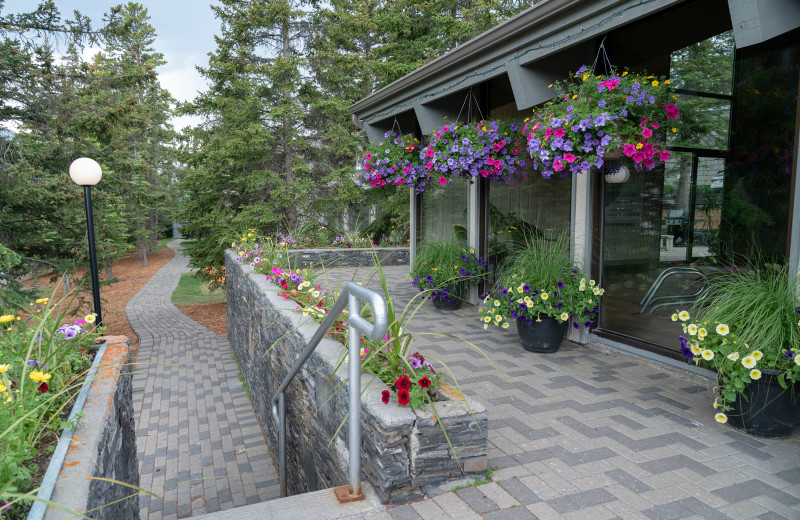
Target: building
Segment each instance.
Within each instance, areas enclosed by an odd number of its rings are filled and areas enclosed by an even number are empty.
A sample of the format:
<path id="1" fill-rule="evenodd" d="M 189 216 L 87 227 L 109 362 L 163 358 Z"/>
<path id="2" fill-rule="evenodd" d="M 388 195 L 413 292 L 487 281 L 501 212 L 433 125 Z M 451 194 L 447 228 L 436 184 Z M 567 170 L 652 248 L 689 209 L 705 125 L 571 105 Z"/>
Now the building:
<path id="1" fill-rule="evenodd" d="M 758 251 L 797 270 L 800 253 L 800 199 L 797 195 L 798 145 L 797 116 L 800 75 L 800 3 L 794 0 L 546 0 L 354 104 L 350 110 L 371 140 L 378 140 L 396 124 L 423 137 L 447 122 L 486 119 L 524 119 L 531 109 L 551 99 L 549 84 L 606 54 L 614 66 L 674 78 L 686 130 L 667 140 L 673 156 L 666 166 L 646 173 L 633 173 L 625 184 L 605 182 L 603 172 L 594 171 L 561 179 L 544 179 L 533 170 L 513 184 L 463 179 L 412 196 L 412 245 L 422 237 L 465 228 L 470 244 L 491 260 L 503 246 L 502 232 L 517 224 L 541 230 L 571 229 L 575 259 L 606 288 L 599 323 L 589 333 L 595 340 L 672 359 L 679 356 L 676 327 L 668 318 L 683 298 L 702 290 L 704 277 L 723 267 L 709 258 L 749 259 Z"/>

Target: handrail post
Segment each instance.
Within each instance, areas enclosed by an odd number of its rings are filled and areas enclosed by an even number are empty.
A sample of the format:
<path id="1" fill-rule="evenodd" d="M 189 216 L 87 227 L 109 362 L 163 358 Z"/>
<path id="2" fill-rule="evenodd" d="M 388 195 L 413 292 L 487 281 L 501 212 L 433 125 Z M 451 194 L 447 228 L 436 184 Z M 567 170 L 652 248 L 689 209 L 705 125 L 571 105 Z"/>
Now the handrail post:
<path id="1" fill-rule="evenodd" d="M 279 393 L 279 433 L 279 446 L 280 468 L 281 496 L 288 497 L 287 477 L 286 431 L 285 391 Z"/>
<path id="2" fill-rule="evenodd" d="M 351 497 L 361 496 L 361 422 L 360 417 L 361 413 L 361 387 L 360 382 L 361 378 L 360 347 L 361 331 L 350 323 L 348 328 L 349 360 L 349 439 L 348 447 L 349 455 L 349 490 Z M 360 299 L 354 292 L 349 292 L 348 297 L 349 317 L 360 316 Z"/>

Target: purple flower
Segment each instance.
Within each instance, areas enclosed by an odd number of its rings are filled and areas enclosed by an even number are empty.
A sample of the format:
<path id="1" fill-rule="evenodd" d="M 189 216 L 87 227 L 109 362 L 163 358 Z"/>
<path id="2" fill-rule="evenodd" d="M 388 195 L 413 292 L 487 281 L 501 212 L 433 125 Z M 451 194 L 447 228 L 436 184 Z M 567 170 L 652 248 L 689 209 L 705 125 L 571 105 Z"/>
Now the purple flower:
<path id="1" fill-rule="evenodd" d="M 564 305 L 564 303 L 563 301 L 559 301 L 558 303 L 557 301 L 556 308 L 559 310 L 561 310 Z"/>
<path id="2" fill-rule="evenodd" d="M 693 358 L 693 354 L 690 348 L 688 348 L 687 343 L 687 338 L 681 336 L 679 337 L 681 344 L 681 353 L 687 360 L 691 360 Z"/>
<path id="3" fill-rule="evenodd" d="M 411 357 L 410 362 L 411 367 L 417 369 L 422 367 L 423 365 L 423 361 L 416 357 Z"/>
<path id="4" fill-rule="evenodd" d="M 527 292 L 530 291 L 530 286 L 528 284 L 524 284 L 523 287 L 523 292 Z"/>
<path id="5" fill-rule="evenodd" d="M 795 354 L 795 351 L 791 350 L 787 350 L 785 353 L 787 360 L 790 361 L 792 360 Z"/>
<path id="6" fill-rule="evenodd" d="M 579 326 L 577 322 L 573 322 L 573 326 L 576 330 L 579 329 Z"/>
<path id="7" fill-rule="evenodd" d="M 560 279 L 557 283 L 557 286 L 560 288 L 564 288 L 566 284 L 561 280 Z"/>

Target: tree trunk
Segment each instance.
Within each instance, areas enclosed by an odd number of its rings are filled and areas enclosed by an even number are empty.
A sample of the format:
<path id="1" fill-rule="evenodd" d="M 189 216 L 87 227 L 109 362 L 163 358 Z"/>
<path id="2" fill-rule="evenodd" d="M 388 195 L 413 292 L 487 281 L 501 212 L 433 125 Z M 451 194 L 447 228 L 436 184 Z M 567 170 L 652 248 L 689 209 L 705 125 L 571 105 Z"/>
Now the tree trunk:
<path id="1" fill-rule="evenodd" d="M 112 279 L 113 276 L 112 271 L 112 266 L 105 266 L 104 269 L 106 277 L 107 281 L 108 280 Z"/>
<path id="2" fill-rule="evenodd" d="M 284 116 L 283 123 L 283 129 L 286 136 L 284 140 L 283 167 L 287 184 L 290 186 L 295 182 L 295 177 L 292 166 L 292 151 L 291 140 L 288 135 L 291 131 L 292 127 L 292 121 L 288 118 Z M 282 55 L 287 58 L 290 56 L 289 25 L 286 20 L 282 27 Z M 291 206 L 286 209 L 287 222 L 289 230 L 295 230 L 297 225 L 298 215 L 297 216 L 296 206 Z M 288 85 L 284 84 L 283 97 L 287 102 L 291 95 Z"/>
<path id="3" fill-rule="evenodd" d="M 71 285 L 71 278 L 69 273 L 68 272 L 64 272 L 62 276 L 63 293 L 65 298 L 67 297 L 70 291 Z"/>

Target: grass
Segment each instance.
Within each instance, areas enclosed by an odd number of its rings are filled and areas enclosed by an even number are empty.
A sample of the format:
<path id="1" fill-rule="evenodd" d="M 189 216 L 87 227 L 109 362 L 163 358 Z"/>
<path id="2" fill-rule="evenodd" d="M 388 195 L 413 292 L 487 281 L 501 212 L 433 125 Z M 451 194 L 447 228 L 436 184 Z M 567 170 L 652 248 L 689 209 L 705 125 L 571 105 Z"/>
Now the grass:
<path id="1" fill-rule="evenodd" d="M 157 240 L 157 251 L 159 251 L 165 248 L 166 248 L 168 243 L 176 239 L 170 238 L 161 238 Z"/>
<path id="2" fill-rule="evenodd" d="M 461 489 L 472 487 L 476 487 L 482 485 L 487 484 L 493 481 L 493 472 L 501 468 L 498 466 L 493 467 L 487 467 L 485 474 L 486 479 L 477 479 L 473 481 L 463 485 L 459 485 L 454 487 L 451 491 L 455 492 Z"/>
<path id="3" fill-rule="evenodd" d="M 180 279 L 177 287 L 172 295 L 172 303 L 176 305 L 185 305 L 211 303 L 226 301 L 226 294 L 224 290 L 209 291 L 193 274 L 183 274 Z"/>

